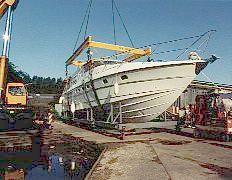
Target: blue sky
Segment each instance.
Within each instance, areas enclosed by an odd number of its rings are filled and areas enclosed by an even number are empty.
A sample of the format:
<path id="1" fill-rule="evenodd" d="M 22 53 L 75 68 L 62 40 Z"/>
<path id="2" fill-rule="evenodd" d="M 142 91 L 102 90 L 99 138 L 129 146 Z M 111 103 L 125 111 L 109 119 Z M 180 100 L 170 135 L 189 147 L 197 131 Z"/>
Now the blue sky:
<path id="1" fill-rule="evenodd" d="M 227 84 L 232 84 L 232 60 L 231 56 L 232 36 L 232 0 L 115 0 L 136 48 L 148 44 L 201 34 L 211 29 L 216 29 L 217 31 L 210 40 L 207 49 L 207 54 L 215 54 L 223 58 L 208 67 L 203 71 L 212 81 Z M 75 43 L 88 2 L 88 0 L 42 0 L 38 1 L 32 0 L 20 0 L 19 4 L 14 15 L 13 31 L 11 44 L 10 59 L 21 69 L 32 75 L 58 77 L 64 77 L 64 72 L 65 68 L 64 63 L 71 54 Z M 111 0 L 94 0 L 87 34 L 93 36 L 94 40 L 99 41 L 113 43 L 113 31 L 111 5 Z M 129 41 L 123 29 L 118 17 L 116 17 L 116 32 L 118 43 L 122 45 L 130 45 Z M 167 54 L 160 56 L 151 56 L 155 59 L 165 59 L 172 58 L 173 54 Z M 1 34 L 6 20 L 2 19 L 0 26 Z M 182 44 L 169 46 L 170 49 L 181 48 Z M 207 80 L 203 75 L 199 75 L 197 79 Z M 161 51 L 165 47 L 158 47 L 157 51 Z M 79 45 L 83 39 L 82 35 Z"/>

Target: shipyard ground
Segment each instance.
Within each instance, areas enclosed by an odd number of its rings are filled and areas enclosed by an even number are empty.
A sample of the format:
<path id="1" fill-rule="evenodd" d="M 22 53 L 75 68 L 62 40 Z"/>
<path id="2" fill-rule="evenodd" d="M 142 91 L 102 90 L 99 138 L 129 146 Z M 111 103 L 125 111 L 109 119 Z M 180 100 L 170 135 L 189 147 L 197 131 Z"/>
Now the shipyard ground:
<path id="1" fill-rule="evenodd" d="M 57 139 L 59 134 L 69 134 L 75 137 L 81 138 L 88 141 L 93 141 L 106 147 L 88 174 L 86 179 L 97 180 L 119 179 L 132 180 L 148 179 L 155 180 L 170 179 L 174 180 L 209 179 L 231 179 L 232 175 L 232 142 L 222 142 L 210 140 L 198 139 L 191 138 L 191 129 L 184 130 L 188 133 L 180 135 L 173 134 L 172 132 L 166 132 L 150 130 L 137 130 L 138 134 L 136 134 L 125 136 L 123 140 L 114 137 L 106 136 L 100 133 L 93 132 L 85 129 L 72 126 L 57 121 L 53 123 L 53 130 L 47 131 L 49 135 L 54 134 L 55 136 L 50 140 L 45 137 L 45 141 L 53 141 Z M 26 135 L 20 135 L 25 138 L 20 141 L 16 140 L 18 136 L 16 131 L 11 143 L 5 133 L 0 133 L 0 138 L 1 144 L 11 147 L 10 144 L 15 143 L 20 146 L 26 146 L 29 142 Z M 140 132 L 147 132 L 144 134 Z"/>
<path id="2" fill-rule="evenodd" d="M 158 179 L 188 180 L 193 179 L 231 179 L 232 175 L 232 142 L 222 142 L 210 140 L 196 139 L 189 137 L 174 134 L 166 132 L 158 132 L 127 136 L 122 140 L 83 129 L 58 122 L 54 122 L 54 131 L 58 130 L 76 137 L 80 137 L 88 141 L 94 141 L 107 147 L 88 175 L 87 179 L 97 180 L 120 179 L 130 180 L 151 179 L 151 180 Z"/>

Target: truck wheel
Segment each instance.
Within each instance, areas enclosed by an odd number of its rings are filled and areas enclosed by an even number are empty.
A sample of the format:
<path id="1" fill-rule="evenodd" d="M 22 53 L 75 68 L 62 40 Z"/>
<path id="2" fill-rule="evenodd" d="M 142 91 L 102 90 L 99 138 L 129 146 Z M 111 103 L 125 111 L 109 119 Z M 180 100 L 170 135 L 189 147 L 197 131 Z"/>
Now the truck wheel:
<path id="1" fill-rule="evenodd" d="M 6 113 L 2 112 L 0 112 L 0 131 L 3 130 L 8 130 L 9 126 L 9 117 Z"/>
<path id="2" fill-rule="evenodd" d="M 30 113 L 19 113 L 15 118 L 15 129 L 28 129 L 32 127 L 32 114 Z"/>

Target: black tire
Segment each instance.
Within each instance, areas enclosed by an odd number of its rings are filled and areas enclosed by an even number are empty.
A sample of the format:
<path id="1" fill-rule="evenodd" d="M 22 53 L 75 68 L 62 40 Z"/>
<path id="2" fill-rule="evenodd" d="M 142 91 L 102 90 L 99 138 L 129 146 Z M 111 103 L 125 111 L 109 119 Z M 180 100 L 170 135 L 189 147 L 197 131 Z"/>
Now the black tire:
<path id="1" fill-rule="evenodd" d="M 9 126 L 9 117 L 6 113 L 2 112 L 0 112 L 0 131 L 7 130 L 8 130 Z"/>
<path id="2" fill-rule="evenodd" d="M 33 125 L 32 118 L 33 120 L 32 115 L 31 113 L 20 113 L 16 115 L 15 120 L 14 129 L 18 130 L 25 129 L 30 129 Z"/>

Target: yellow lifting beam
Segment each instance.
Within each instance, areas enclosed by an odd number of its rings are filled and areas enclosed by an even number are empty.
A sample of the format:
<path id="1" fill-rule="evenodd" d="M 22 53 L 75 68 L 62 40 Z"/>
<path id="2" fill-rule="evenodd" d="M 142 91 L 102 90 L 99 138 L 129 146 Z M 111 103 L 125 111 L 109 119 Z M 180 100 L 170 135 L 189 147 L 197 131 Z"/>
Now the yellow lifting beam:
<path id="1" fill-rule="evenodd" d="M 145 54 L 143 55 L 139 55 L 135 54 L 123 60 L 123 61 L 128 62 L 130 62 L 141 57 L 146 55 L 150 55 L 151 54 L 151 50 L 152 49 L 148 48 L 144 50 L 145 52 Z"/>
<path id="2" fill-rule="evenodd" d="M 77 60 L 79 61 L 72 61 L 71 64 L 79 67 L 85 64 L 85 62 L 83 61 Z"/>
<path id="3" fill-rule="evenodd" d="M 110 50 L 125 52 L 125 53 L 132 54 L 132 56 L 130 57 L 134 57 L 139 58 L 139 57 L 147 55 L 151 53 L 151 49 L 150 48 L 144 49 L 146 50 L 134 48 L 123 46 L 111 44 L 105 43 L 100 42 L 92 41 L 92 37 L 90 36 L 89 35 L 86 39 L 73 54 L 66 62 L 66 65 L 74 64 L 76 63 L 72 63 L 83 51 L 85 48 L 92 47 L 100 48 Z M 133 59 L 129 57 L 131 62 L 131 60 Z"/>

